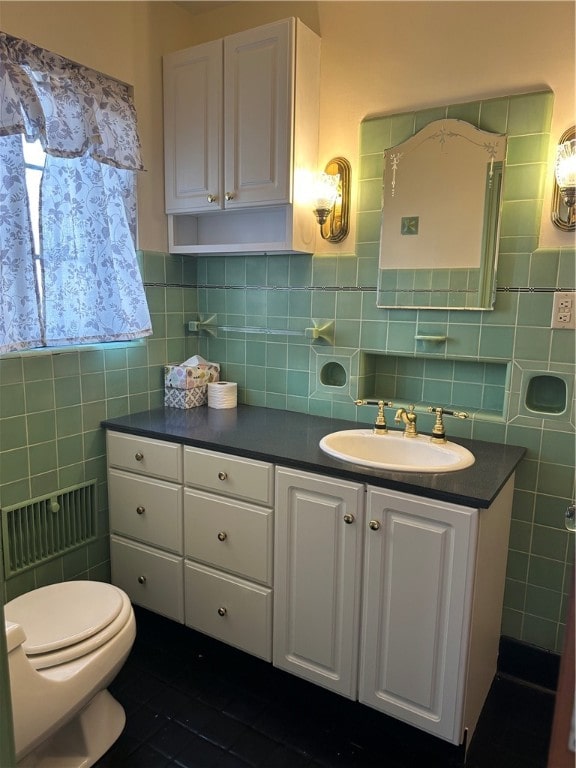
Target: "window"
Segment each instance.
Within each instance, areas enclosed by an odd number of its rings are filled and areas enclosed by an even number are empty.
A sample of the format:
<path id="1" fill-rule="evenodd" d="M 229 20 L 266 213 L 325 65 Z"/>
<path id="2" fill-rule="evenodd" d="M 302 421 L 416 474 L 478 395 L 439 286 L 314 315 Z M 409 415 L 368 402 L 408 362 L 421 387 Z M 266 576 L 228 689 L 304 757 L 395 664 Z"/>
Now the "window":
<path id="1" fill-rule="evenodd" d="M 40 256 L 40 209 L 39 205 L 40 195 L 40 185 L 46 157 L 39 140 L 32 143 L 27 142 L 23 135 L 22 139 L 25 167 L 25 177 L 29 212 L 32 231 L 35 274 L 38 287 L 40 316 L 42 312 L 43 283 Z"/>
<path id="2" fill-rule="evenodd" d="M 0 104 L 0 353 L 38 347 L 136 339 L 151 334 L 151 324 L 134 246 L 136 214 L 136 171 L 142 169 L 134 108 L 128 87 L 108 77 L 0 32 L 0 83 L 3 95 Z"/>
<path id="3" fill-rule="evenodd" d="M 26 187 L 28 195 L 28 204 L 30 215 L 34 246 L 34 254 L 36 258 L 40 255 L 40 246 L 39 223 L 40 211 L 39 207 L 40 185 L 46 157 L 39 140 L 29 143 L 22 135 L 22 141 L 25 165 L 25 169 Z"/>

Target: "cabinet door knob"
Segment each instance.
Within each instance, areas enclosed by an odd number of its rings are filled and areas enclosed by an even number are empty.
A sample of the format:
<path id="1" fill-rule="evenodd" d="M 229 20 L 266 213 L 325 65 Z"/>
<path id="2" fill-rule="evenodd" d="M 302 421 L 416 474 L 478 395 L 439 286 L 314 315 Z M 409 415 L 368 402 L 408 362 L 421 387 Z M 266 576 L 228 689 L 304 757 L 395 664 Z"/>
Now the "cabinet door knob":
<path id="1" fill-rule="evenodd" d="M 138 583 L 143 585 L 144 584 L 146 583 L 146 577 L 144 576 L 139 576 L 138 579 Z"/>
<path id="2" fill-rule="evenodd" d="M 139 462 L 141 462 L 144 458 L 144 454 L 141 452 L 137 452 L 135 455 L 135 460 Z"/>
<path id="3" fill-rule="evenodd" d="M 226 201 L 230 201 L 234 199 L 235 195 L 233 194 L 235 193 L 227 192 L 225 194 L 225 199 Z"/>
<path id="4" fill-rule="evenodd" d="M 218 611 L 219 616 L 223 617 L 224 616 L 227 614 L 227 609 L 224 607 L 219 607 L 217 613 Z"/>
<path id="5" fill-rule="evenodd" d="M 375 531 L 379 530 L 381 526 L 379 521 L 375 520 L 371 520 L 369 523 L 369 527 L 370 529 Z"/>
<path id="6" fill-rule="evenodd" d="M 222 542 L 226 540 L 227 538 L 227 533 L 223 531 L 220 531 L 217 535 L 218 540 Z"/>
<path id="7" fill-rule="evenodd" d="M 145 507 L 141 506 L 139 506 L 136 508 L 136 512 L 139 516 L 140 515 L 144 514 L 145 510 Z"/>
<path id="8" fill-rule="evenodd" d="M 343 517 L 344 522 L 347 524 L 351 524 L 354 522 L 355 518 L 353 514 L 345 514 Z"/>
<path id="9" fill-rule="evenodd" d="M 208 203 L 215 203 L 217 200 L 217 196 L 212 194 L 208 194 L 207 199 Z"/>
<path id="10" fill-rule="evenodd" d="M 224 481 L 226 480 L 228 476 L 226 472 L 222 471 L 220 471 L 217 476 L 219 480 Z"/>

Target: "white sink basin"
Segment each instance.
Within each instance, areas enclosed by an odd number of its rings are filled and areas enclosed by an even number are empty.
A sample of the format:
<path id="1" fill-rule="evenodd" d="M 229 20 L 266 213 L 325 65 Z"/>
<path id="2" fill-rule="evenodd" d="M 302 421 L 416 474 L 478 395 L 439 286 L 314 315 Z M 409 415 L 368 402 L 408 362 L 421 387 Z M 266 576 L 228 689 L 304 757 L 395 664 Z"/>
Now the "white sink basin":
<path id="1" fill-rule="evenodd" d="M 424 435 L 408 438 L 402 432 L 379 435 L 368 429 L 338 431 L 327 435 L 319 443 L 321 450 L 335 458 L 358 465 L 394 471 L 428 473 L 450 472 L 463 469 L 475 463 L 475 456 L 464 447 L 454 443 L 434 443 L 429 436 Z"/>

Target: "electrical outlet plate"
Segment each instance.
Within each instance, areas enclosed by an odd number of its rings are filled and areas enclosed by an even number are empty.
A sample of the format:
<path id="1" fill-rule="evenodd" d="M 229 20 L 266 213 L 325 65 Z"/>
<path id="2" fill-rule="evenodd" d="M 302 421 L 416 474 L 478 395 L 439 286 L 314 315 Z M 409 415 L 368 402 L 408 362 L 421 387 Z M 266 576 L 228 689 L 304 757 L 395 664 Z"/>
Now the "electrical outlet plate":
<path id="1" fill-rule="evenodd" d="M 567 329 L 576 330 L 576 292 L 572 291 L 562 291 L 554 293 L 551 328 L 556 329 Z"/>

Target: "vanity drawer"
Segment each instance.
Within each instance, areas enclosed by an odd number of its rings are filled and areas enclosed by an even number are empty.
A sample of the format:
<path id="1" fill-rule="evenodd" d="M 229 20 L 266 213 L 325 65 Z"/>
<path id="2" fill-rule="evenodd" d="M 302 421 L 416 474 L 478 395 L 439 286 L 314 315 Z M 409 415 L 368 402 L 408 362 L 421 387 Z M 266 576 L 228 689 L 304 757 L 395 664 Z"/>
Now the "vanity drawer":
<path id="1" fill-rule="evenodd" d="M 185 447 L 184 452 L 184 480 L 187 485 L 191 485 L 221 494 L 229 495 L 267 506 L 273 506 L 273 465 L 268 463 L 190 447 Z"/>
<path id="2" fill-rule="evenodd" d="M 183 558 L 153 549 L 142 544 L 126 541 L 112 534 L 110 539 L 111 551 L 111 567 L 112 583 L 124 590 L 128 595 L 133 603 L 182 623 L 184 618 L 183 583 Z"/>
<path id="3" fill-rule="evenodd" d="M 266 584 L 271 584 L 272 576 L 272 555 L 273 547 L 272 510 L 258 507 L 226 498 L 187 488 L 184 494 L 184 551 L 186 556 Z"/>
<path id="4" fill-rule="evenodd" d="M 272 590 L 194 563 L 185 562 L 185 621 L 186 625 L 269 661 L 272 657 Z"/>
<path id="5" fill-rule="evenodd" d="M 143 477 L 111 468 L 108 474 L 108 482 L 110 521 L 112 531 L 181 554 L 183 550 L 182 519 L 182 486 L 160 480 Z"/>
<path id="6" fill-rule="evenodd" d="M 177 444 L 108 431 L 107 436 L 107 452 L 109 465 L 134 472 L 182 483 L 181 446 Z"/>

